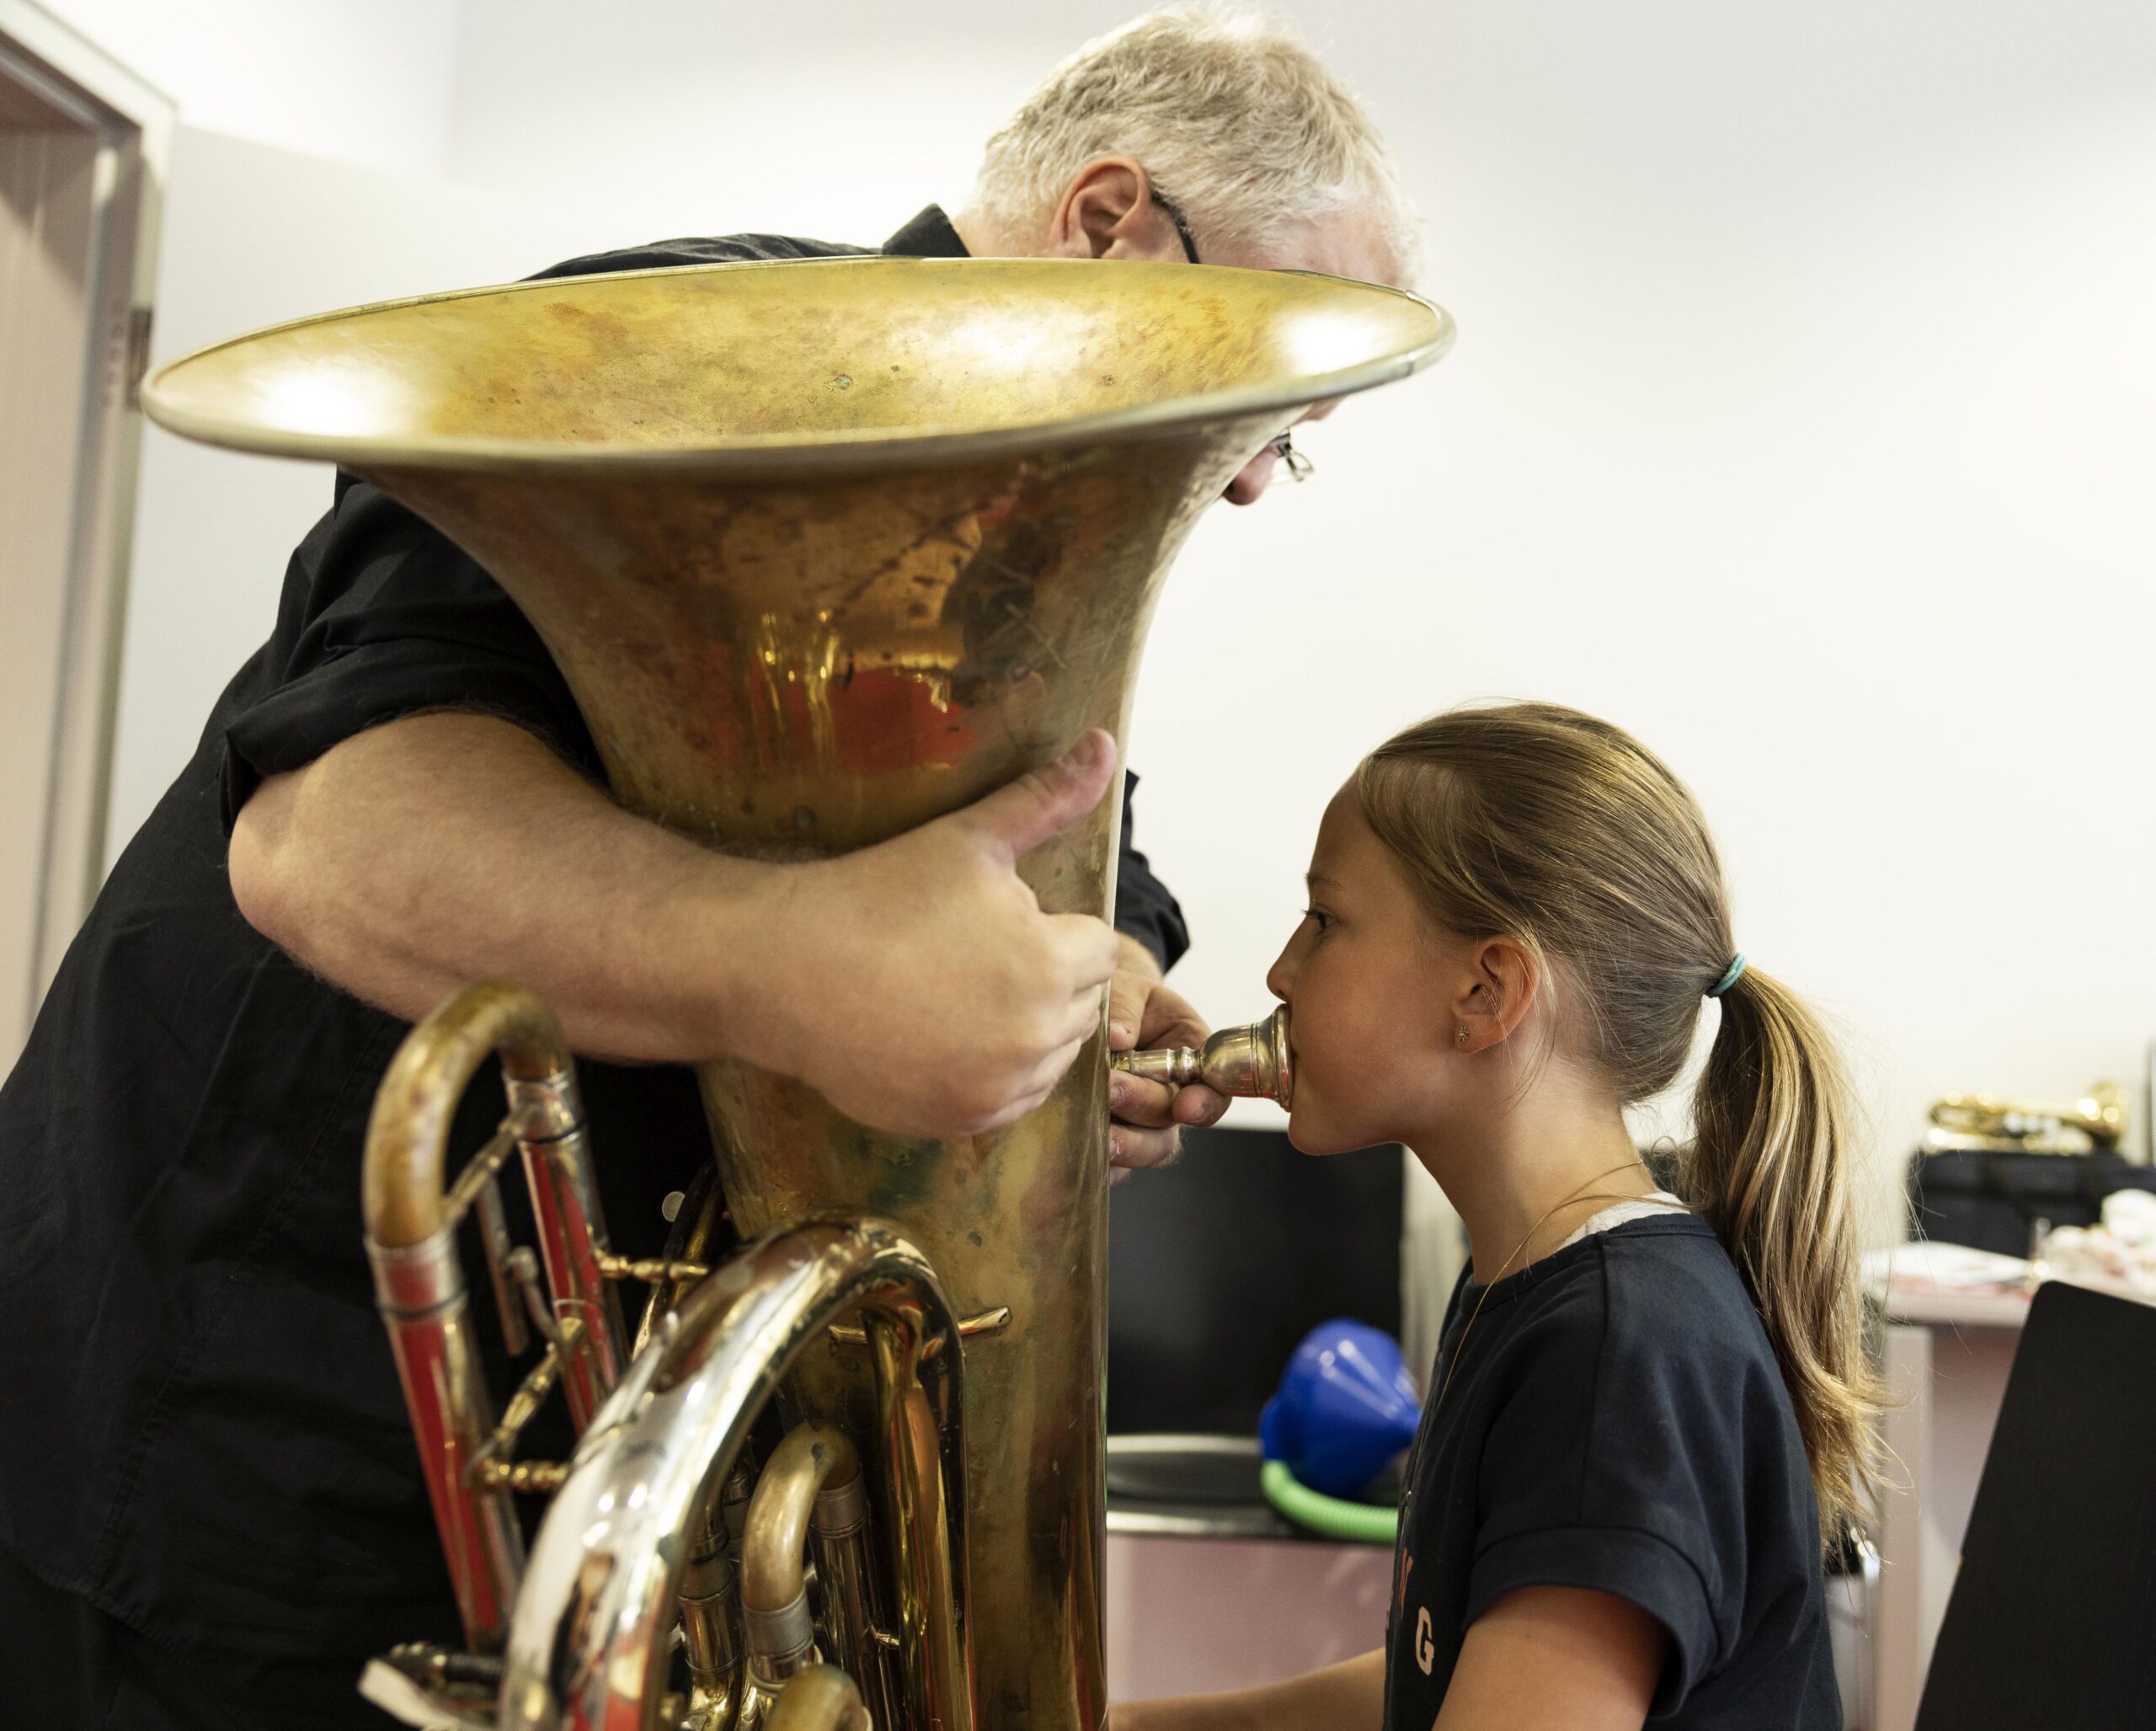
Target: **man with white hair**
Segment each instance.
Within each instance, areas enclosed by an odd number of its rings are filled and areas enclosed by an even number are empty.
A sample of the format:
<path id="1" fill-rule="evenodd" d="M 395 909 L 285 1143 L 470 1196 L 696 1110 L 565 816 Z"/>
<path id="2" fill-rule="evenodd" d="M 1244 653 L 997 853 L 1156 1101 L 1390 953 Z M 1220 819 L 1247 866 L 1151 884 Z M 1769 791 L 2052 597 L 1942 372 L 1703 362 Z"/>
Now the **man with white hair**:
<path id="1" fill-rule="evenodd" d="M 974 255 L 1174 260 L 1246 268 L 1305 270 L 1409 286 L 1420 261 L 1416 222 L 1384 142 L 1354 98 L 1315 58 L 1288 24 L 1264 19 L 1182 8 L 1143 17 L 1086 46 L 1054 71 L 988 143 L 974 195 L 952 226 Z M 1260 496 L 1284 451 L 1270 446 L 1235 477 L 1224 496 L 1246 505 Z"/>
<path id="2" fill-rule="evenodd" d="M 458 1624 L 362 1252 L 358 1175 L 366 1109 L 405 1025 L 473 979 L 518 977 L 558 1010 L 581 1066 L 606 1214 L 623 1252 L 655 1252 L 660 1199 L 709 1160 L 691 1062 L 728 1055 L 805 1079 L 863 1123 L 906 1134 L 956 1136 L 1006 1124 L 1044 1096 L 1097 1027 L 1105 984 L 1114 1044 L 1190 1043 L 1207 1030 L 1161 976 L 1186 942 L 1174 900 L 1126 850 L 1115 923 L 1043 915 L 1012 868 L 1016 856 L 1092 809 L 1115 773 L 1100 740 L 956 815 L 841 859 L 777 867 L 711 853 L 615 804 L 568 687 L 526 621 L 477 563 L 369 485 L 339 475 L 334 508 L 294 553 L 273 634 L 220 697 L 194 759 L 128 847 L 59 974 L 0 1109 L 0 1340 L 11 1408 L 0 1433 L 0 1723 L 130 1727 L 379 1724 L 352 1691 L 362 1660 L 403 1638 L 456 1639 Z M 975 193 L 953 219 L 931 206 L 886 244 L 889 253 L 1193 260 L 1401 280 L 1412 267 L 1412 230 L 1383 147 L 1357 104 L 1283 26 L 1202 12 L 1145 17 L 1079 51 L 990 140 Z M 1223 1102 L 1117 1078 L 1113 1155 L 1125 1166 L 1168 1157 L 1178 1122 L 1210 1121 Z M 767 236 L 683 241 L 573 261 L 552 275 L 869 251 Z M 1227 489 L 1241 504 L 1260 495 L 1283 453 L 1267 450 Z"/>

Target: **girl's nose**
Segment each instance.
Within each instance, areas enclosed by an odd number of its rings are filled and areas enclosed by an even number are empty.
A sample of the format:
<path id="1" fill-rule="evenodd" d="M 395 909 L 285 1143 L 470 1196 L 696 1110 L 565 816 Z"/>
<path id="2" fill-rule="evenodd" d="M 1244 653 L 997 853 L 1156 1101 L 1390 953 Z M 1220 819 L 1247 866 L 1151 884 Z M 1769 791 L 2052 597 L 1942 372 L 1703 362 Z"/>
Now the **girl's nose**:
<path id="1" fill-rule="evenodd" d="M 1283 1002 L 1291 1002 L 1291 989 L 1295 970 L 1293 958 L 1294 944 L 1292 939 L 1277 958 L 1268 970 L 1265 982 L 1268 991 Z"/>

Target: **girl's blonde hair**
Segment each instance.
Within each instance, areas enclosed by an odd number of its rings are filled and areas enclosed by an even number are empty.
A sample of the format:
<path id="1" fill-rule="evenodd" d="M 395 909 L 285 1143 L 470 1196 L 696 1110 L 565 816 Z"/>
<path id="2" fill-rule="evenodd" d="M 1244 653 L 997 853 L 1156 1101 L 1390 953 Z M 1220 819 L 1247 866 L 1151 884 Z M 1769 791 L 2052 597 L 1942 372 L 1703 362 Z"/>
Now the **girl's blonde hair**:
<path id="1" fill-rule="evenodd" d="M 1514 938 L 1540 961 L 1558 1005 L 1559 1037 L 1630 1105 L 1668 1088 L 1685 1065 L 1704 996 L 1724 977 L 1736 954 L 1719 860 L 1691 793 L 1657 758 L 1615 726 L 1557 705 L 1521 703 L 1449 711 L 1404 730 L 1364 760 L 1355 783 L 1365 820 L 1406 865 L 1432 918 L 1449 932 Z M 1840 1063 L 1822 1024 L 1788 987 L 1748 965 L 1721 997 L 1721 1020 L 1694 1098 L 1694 1138 L 1680 1153 L 1678 1192 L 1711 1223 L 1745 1283 L 1778 1359 L 1806 1450 L 1826 1540 L 1867 1504 L 1875 1476 L 1878 1385 L 1864 1352 L 1851 1165 L 1851 1108 Z"/>

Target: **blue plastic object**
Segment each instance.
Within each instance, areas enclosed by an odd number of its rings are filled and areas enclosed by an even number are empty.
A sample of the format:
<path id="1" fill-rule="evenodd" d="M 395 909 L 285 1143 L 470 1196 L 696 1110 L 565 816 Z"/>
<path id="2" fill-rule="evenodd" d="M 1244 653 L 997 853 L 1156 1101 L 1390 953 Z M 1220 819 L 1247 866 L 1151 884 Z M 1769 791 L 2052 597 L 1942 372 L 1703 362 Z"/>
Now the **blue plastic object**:
<path id="1" fill-rule="evenodd" d="M 1277 1392 L 1262 1409 L 1258 1433 L 1265 1459 L 1283 1461 L 1299 1483 L 1330 1497 L 1356 1499 L 1414 1439 L 1420 1417 L 1420 1400 L 1394 1338 L 1380 1329 L 1347 1319 L 1334 1319 L 1311 1331 L 1299 1345 L 1283 1372 Z"/>

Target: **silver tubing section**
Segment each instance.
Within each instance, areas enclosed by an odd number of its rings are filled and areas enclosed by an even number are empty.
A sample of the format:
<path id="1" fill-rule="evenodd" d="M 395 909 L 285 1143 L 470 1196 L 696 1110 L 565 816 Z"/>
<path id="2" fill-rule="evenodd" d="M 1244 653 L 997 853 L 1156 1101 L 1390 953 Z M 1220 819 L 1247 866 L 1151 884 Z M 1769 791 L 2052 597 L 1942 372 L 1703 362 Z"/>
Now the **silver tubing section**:
<path id="1" fill-rule="evenodd" d="M 842 1485 L 827 1488 L 817 1497 L 811 1525 L 816 1549 L 819 1604 L 819 1643 L 825 1654 L 855 1680 L 867 1710 L 878 1725 L 892 1726 L 899 1723 L 888 1664 L 890 1656 L 880 1636 L 889 1625 L 878 1589 L 882 1576 L 871 1541 L 868 1506 L 863 1475 L 859 1472 Z"/>
<path id="2" fill-rule="evenodd" d="M 471 1325 L 462 1271 L 451 1231 L 443 1231 L 416 1245 L 392 1247 L 369 1243 L 378 1305 L 396 1363 L 467 1644 L 477 1653 L 498 1653 L 507 1637 L 509 1607 L 517 1591 L 523 1560 L 522 1536 L 508 1491 L 472 1489 L 465 1473 L 492 1433 L 492 1409 Z"/>
<path id="3" fill-rule="evenodd" d="M 574 1071 L 566 1069 L 540 1077 L 504 1077 L 512 1119 L 522 1126 L 520 1144 L 558 1322 L 576 1315 L 584 1322 L 584 1333 L 563 1365 L 561 1384 L 576 1431 L 581 1434 L 620 1376 L 627 1359 L 627 1336 L 617 1291 L 600 1273 L 599 1259 L 609 1247 Z"/>

